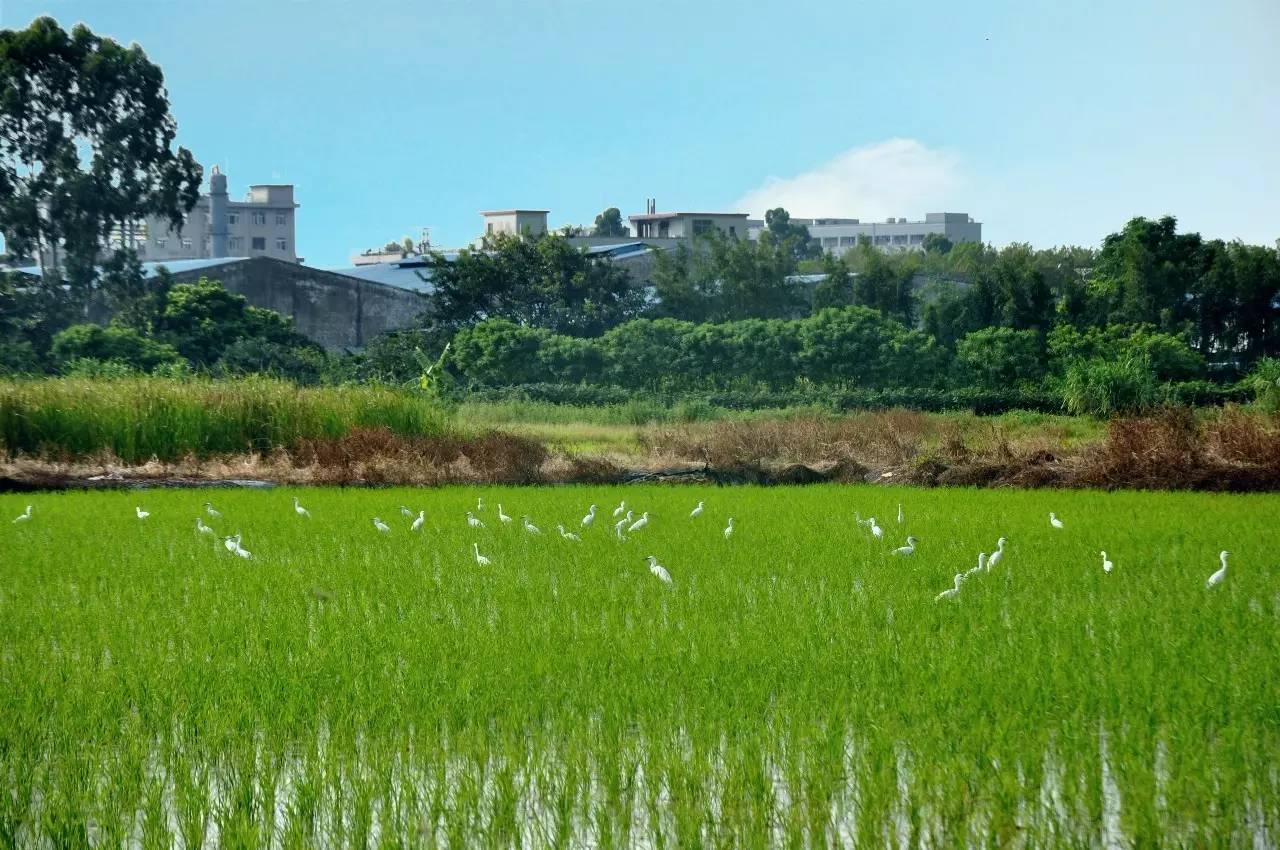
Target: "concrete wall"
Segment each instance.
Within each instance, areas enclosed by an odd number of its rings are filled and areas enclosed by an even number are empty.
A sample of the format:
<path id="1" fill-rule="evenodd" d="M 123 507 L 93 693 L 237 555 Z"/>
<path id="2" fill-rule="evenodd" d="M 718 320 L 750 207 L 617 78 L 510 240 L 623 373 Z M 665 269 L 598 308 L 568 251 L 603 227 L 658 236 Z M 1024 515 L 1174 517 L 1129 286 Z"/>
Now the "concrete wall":
<path id="1" fill-rule="evenodd" d="M 362 348 L 382 333 L 407 327 L 427 306 L 426 300 L 417 293 L 271 258 L 259 257 L 172 275 L 175 282 L 193 283 L 202 277 L 221 281 L 228 290 L 243 295 L 251 305 L 274 310 L 292 318 L 297 330 L 330 350 Z"/>

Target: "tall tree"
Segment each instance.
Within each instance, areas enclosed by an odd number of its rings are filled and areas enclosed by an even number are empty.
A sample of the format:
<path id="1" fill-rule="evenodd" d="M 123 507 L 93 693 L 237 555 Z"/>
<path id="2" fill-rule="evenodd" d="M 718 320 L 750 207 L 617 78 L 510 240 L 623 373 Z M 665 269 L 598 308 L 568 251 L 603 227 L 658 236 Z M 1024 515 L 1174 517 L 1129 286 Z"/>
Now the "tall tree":
<path id="1" fill-rule="evenodd" d="M 202 170 L 186 148 L 172 148 L 176 131 L 161 73 L 137 44 L 127 48 L 78 24 L 69 34 L 50 17 L 40 17 L 24 30 L 0 30 L 0 228 L 12 253 L 40 253 L 53 263 L 54 280 L 64 273 L 73 285 L 85 286 L 92 280 L 94 266 L 111 232 L 147 215 L 162 216 L 177 230 L 198 198 Z M 65 258 L 65 269 L 59 269 L 59 251 Z"/>
<path id="2" fill-rule="evenodd" d="M 620 211 L 617 207 L 610 207 L 595 217 L 592 235 L 596 236 L 617 237 L 627 236 L 629 232 L 627 227 L 623 221 Z"/>
<path id="3" fill-rule="evenodd" d="M 812 239 L 806 226 L 792 222 L 789 212 L 782 207 L 766 210 L 765 219 L 766 227 L 759 240 L 785 246 L 796 260 L 815 258 L 821 254 L 821 247 Z"/>

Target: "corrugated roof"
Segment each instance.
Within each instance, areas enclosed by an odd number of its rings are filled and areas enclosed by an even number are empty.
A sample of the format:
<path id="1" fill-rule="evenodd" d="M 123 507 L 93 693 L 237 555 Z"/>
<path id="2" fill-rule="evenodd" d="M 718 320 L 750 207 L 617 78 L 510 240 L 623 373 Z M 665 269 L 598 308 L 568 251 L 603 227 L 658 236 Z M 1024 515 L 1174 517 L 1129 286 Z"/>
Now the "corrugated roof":
<path id="1" fill-rule="evenodd" d="M 411 258 L 405 260 L 386 263 L 381 263 L 331 270 L 333 273 L 416 292 L 431 293 L 435 289 L 422 277 L 430 278 L 431 270 L 428 264 L 420 258 Z M 443 254 L 446 260 L 453 261 L 457 256 L 456 251 Z"/>

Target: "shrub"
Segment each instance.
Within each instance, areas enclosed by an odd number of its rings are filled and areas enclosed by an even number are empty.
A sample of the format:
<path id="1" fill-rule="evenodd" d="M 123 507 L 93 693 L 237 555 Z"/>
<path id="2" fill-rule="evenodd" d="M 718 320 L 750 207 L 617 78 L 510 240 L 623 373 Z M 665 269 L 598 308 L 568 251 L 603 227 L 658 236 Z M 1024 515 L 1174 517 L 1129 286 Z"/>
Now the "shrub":
<path id="1" fill-rule="evenodd" d="M 1069 412 L 1079 415 L 1091 415 L 1104 418 L 1117 413 L 1127 414 L 1140 412 L 1154 406 L 1159 398 L 1159 392 L 1153 372 L 1148 362 L 1137 358 L 1127 358 L 1119 361 L 1100 359 L 1076 361 L 1068 367 L 1062 385 L 1063 404 Z"/>
<path id="2" fill-rule="evenodd" d="M 176 362 L 180 357 L 174 347 L 142 335 L 134 329 L 113 325 L 105 327 L 94 324 L 82 324 L 69 327 L 55 335 L 51 351 L 58 360 L 66 363 L 73 360 L 86 359 L 117 362 L 138 371 L 148 371 L 163 363 Z"/>
<path id="3" fill-rule="evenodd" d="M 1017 384 L 1037 382 L 1043 377 L 1045 371 L 1042 358 L 1040 336 L 1035 330 L 1016 330 L 1006 327 L 986 328 L 972 332 L 958 340 L 956 350 L 957 361 L 968 378 L 978 385 L 987 388 L 999 388 Z"/>
<path id="4" fill-rule="evenodd" d="M 234 342 L 225 349 L 218 365 L 225 374 L 234 375 L 262 374 L 291 380 L 304 385 L 316 384 L 324 372 L 326 359 L 323 353 L 307 348 L 293 348 L 261 338 L 246 338 Z"/>
<path id="5" fill-rule="evenodd" d="M 30 342 L 26 340 L 0 341 L 0 375 L 36 374 L 42 371 L 39 358 Z"/>
<path id="6" fill-rule="evenodd" d="M 1255 406 L 1263 410 L 1274 413 L 1280 412 L 1280 358 L 1265 357 L 1260 359 L 1242 383 L 1253 394 Z"/>

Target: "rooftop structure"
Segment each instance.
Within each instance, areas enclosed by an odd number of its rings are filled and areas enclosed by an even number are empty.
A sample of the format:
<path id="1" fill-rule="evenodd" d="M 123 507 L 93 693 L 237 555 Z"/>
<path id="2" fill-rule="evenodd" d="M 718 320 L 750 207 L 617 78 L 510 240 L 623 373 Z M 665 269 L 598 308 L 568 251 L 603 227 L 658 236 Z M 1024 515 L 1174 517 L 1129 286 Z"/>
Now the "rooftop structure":
<path id="1" fill-rule="evenodd" d="M 811 238 L 818 242 L 826 253 L 840 256 L 857 245 L 860 238 L 868 238 L 872 245 L 886 252 L 923 250 L 925 237 L 934 233 L 954 243 L 969 242 L 982 242 L 981 223 L 975 221 L 966 213 L 927 213 L 923 221 L 909 221 L 905 218 L 889 218 L 882 222 L 865 222 L 851 218 L 811 218 L 791 217 L 790 222 L 808 227 Z M 756 238 L 765 228 L 764 221 L 752 220 L 750 230 L 751 238 Z"/>
<path id="2" fill-rule="evenodd" d="M 536 236 L 547 233 L 547 222 L 548 210 L 519 209 L 481 211 L 485 221 L 484 235 L 488 236 L 503 233 Z"/>

